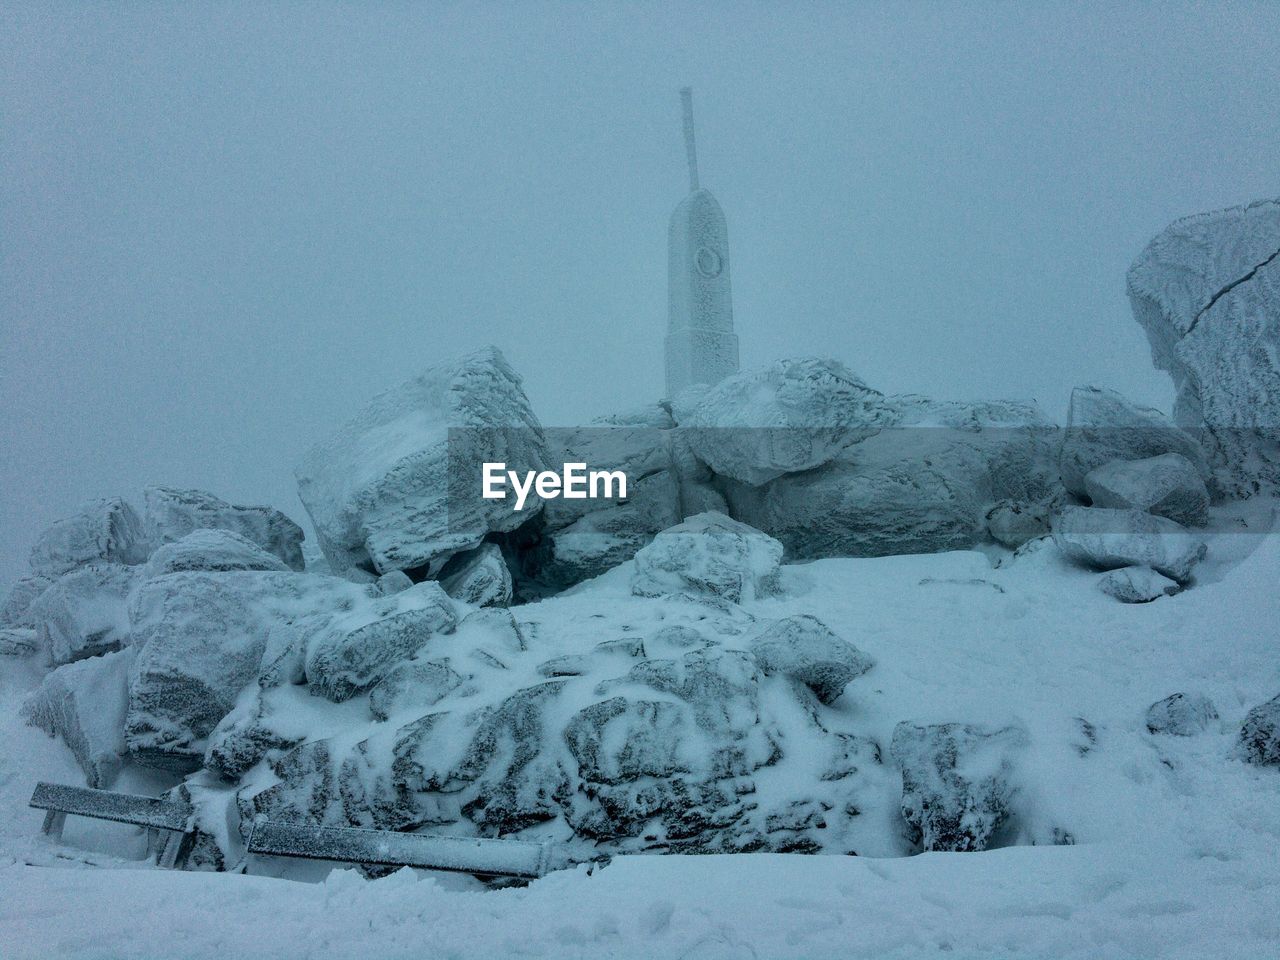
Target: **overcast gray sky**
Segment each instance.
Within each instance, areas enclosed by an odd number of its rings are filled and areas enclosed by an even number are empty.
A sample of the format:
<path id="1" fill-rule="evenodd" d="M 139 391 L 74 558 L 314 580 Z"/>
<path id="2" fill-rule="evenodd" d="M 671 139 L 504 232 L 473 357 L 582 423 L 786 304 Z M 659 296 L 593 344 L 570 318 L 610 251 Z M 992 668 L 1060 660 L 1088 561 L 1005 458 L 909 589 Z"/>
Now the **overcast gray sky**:
<path id="1" fill-rule="evenodd" d="M 561 425 L 661 395 L 667 216 L 686 190 L 677 87 L 694 85 L 702 182 L 717 194 L 729 219 L 736 317 L 744 367 L 791 355 L 835 355 L 876 388 L 962 398 L 1033 397 L 1060 419 L 1073 384 L 1096 381 L 1167 409 L 1173 394 L 1128 311 L 1123 272 L 1150 237 L 1175 217 L 1280 193 L 1280 4 L 841 4 L 563 5 L 550 3 L 378 5 L 4 4 L 0 5 L 0 324 L 0 585 L 20 574 L 37 531 L 90 496 L 136 493 L 148 481 L 202 487 L 239 502 L 269 502 L 302 520 L 291 471 L 303 451 L 374 393 L 442 357 L 493 342 L 513 361 L 544 424 Z"/>

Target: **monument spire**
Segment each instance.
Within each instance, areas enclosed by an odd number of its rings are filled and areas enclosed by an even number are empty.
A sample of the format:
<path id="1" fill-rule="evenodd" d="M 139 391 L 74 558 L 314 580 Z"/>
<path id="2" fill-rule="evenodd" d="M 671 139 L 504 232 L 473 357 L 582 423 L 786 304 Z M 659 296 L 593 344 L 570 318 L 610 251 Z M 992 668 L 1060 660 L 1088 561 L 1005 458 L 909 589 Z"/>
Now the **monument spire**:
<path id="1" fill-rule="evenodd" d="M 669 303 L 668 332 L 665 340 L 666 396 L 670 399 L 693 384 L 713 385 L 738 370 L 738 340 L 734 333 L 726 219 L 715 197 L 699 183 L 692 106 L 692 88 L 681 88 L 683 127 L 691 193 L 674 209 L 669 226 Z"/>

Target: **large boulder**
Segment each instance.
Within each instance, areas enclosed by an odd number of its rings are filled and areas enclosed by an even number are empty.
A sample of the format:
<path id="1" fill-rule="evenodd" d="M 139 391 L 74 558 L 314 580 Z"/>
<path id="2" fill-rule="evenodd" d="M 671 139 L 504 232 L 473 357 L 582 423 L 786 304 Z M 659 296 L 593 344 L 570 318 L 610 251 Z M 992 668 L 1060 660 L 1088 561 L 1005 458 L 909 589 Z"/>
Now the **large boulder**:
<path id="1" fill-rule="evenodd" d="M 1125 603 L 1147 603 L 1164 596 L 1170 596 L 1179 592 L 1181 588 L 1179 583 L 1159 573 L 1147 566 L 1128 566 L 1109 571 L 1100 578 L 1099 587 L 1103 592 Z"/>
<path id="2" fill-rule="evenodd" d="M 39 536 L 31 551 L 30 564 L 34 575 L 55 578 L 86 564 L 101 562 L 137 564 L 146 560 L 149 550 L 141 519 L 127 502 L 119 498 L 93 500 L 83 505 L 77 513 L 54 523 Z"/>
<path id="3" fill-rule="evenodd" d="M 1202 478 L 1210 476 L 1207 460 L 1196 438 L 1180 428 L 1159 410 L 1132 403 L 1115 391 L 1095 386 L 1080 386 L 1071 391 L 1067 426 L 1063 432 L 1059 455 L 1059 466 L 1062 483 L 1069 492 L 1078 496 L 1088 496 L 1086 477 L 1092 470 L 1115 461 L 1136 461 L 1171 453 L 1179 454 L 1191 463 Z"/>
<path id="4" fill-rule="evenodd" d="M 447 594 L 454 599 L 464 603 L 479 606 L 504 606 L 511 602 L 513 586 L 511 574 L 500 548 L 494 543 L 483 543 L 477 549 L 454 555 L 441 571 L 440 582 Z"/>
<path id="5" fill-rule="evenodd" d="M 652 597 L 676 594 L 686 594 L 726 600 L 735 603 L 776 592 L 783 549 L 778 541 L 749 526 L 717 513 L 710 512 L 695 516 L 657 535 L 652 542 L 637 553 L 631 586 L 634 595 Z"/>
<path id="6" fill-rule="evenodd" d="M 923 851 L 984 851 L 1009 815 L 1016 790 L 1014 778 L 1017 754 L 1026 742 L 1025 732 L 1016 726 L 995 729 L 956 723 L 923 726 L 904 721 L 895 727 L 889 752 L 902 769 L 902 814 Z"/>
<path id="7" fill-rule="evenodd" d="M 1147 730 L 1153 734 L 1165 734 L 1177 736 L 1191 736 L 1204 732 L 1214 722 L 1219 720 L 1218 711 L 1210 699 L 1202 694 L 1176 693 L 1151 705 L 1146 712 L 1145 719 Z"/>
<path id="8" fill-rule="evenodd" d="M 173 573 L 196 571 L 220 572 L 237 571 L 286 571 L 290 569 L 278 555 L 268 552 L 254 542 L 241 535 L 225 529 L 198 529 L 173 542 L 167 543 L 156 549 L 144 567 L 146 577 L 150 578 Z"/>
<path id="9" fill-rule="evenodd" d="M 243 537 L 277 558 L 290 569 L 301 571 L 304 566 L 302 547 L 305 534 L 300 527 L 281 512 L 271 507 L 233 505 L 206 491 L 156 486 L 144 490 L 146 532 L 153 547 L 183 539 L 197 530 L 225 530 Z"/>
<path id="10" fill-rule="evenodd" d="M 1146 566 L 1180 583 L 1186 583 L 1207 549 L 1204 540 L 1172 520 L 1134 510 L 1122 510 L 1093 507 L 1066 507 L 1055 519 L 1053 533 L 1054 542 L 1070 559 L 1103 570 L 1133 566 Z"/>
<path id="11" fill-rule="evenodd" d="M 34 629 L 38 622 L 37 617 L 31 611 L 32 604 L 53 582 L 52 578 L 36 575 L 31 575 L 20 578 L 13 583 L 4 603 L 0 608 L 0 627 L 6 627 Z"/>
<path id="12" fill-rule="evenodd" d="M 1027 513 L 1038 513 L 1059 491 L 1052 441 L 1056 429 L 1034 405 L 1009 402 L 946 403 L 915 396 L 895 396 L 883 401 L 897 416 L 896 424 L 847 448 L 836 460 L 813 470 L 787 474 L 759 487 L 726 480 L 721 483 L 731 515 L 781 540 L 792 560 L 840 556 L 875 556 L 966 549 L 987 538 L 989 512 L 997 503 L 1026 505 Z"/>
<path id="13" fill-rule="evenodd" d="M 585 463 L 590 470 L 624 471 L 628 482 L 626 498 L 553 499 L 545 502 L 537 543 L 524 559 L 525 574 L 551 588 L 563 588 L 596 576 L 628 560 L 657 533 L 680 522 L 682 517 L 680 472 L 672 448 L 671 418 L 657 405 L 581 428 L 547 431 L 549 454 L 552 463 Z"/>
<path id="14" fill-rule="evenodd" d="M 1156 366 L 1169 372 L 1177 392 L 1174 414 L 1179 424 L 1204 435 L 1214 465 L 1218 488 L 1226 495 L 1244 496 L 1280 485 L 1280 200 L 1271 199 L 1179 219 L 1154 238 L 1128 271 L 1128 290 L 1135 318 L 1147 333 Z"/>
<path id="15" fill-rule="evenodd" d="M 61 664 L 115 650 L 129 644 L 131 631 L 128 614 L 128 596 L 140 578 L 143 567 L 101 562 L 81 567 L 60 577 L 36 599 L 31 608 L 52 663 Z"/>
<path id="16" fill-rule="evenodd" d="M 780 674 L 792 677 L 812 689 L 821 702 L 829 704 L 838 698 L 850 681 L 867 672 L 874 664 L 874 660 L 850 643 L 837 636 L 818 619 L 808 615 L 797 615 L 773 623 L 750 642 L 750 652 L 761 669 L 767 674 Z"/>
<path id="17" fill-rule="evenodd" d="M 209 736 L 220 720 L 232 710 L 242 689 L 258 677 L 273 628 L 282 628 L 306 612 L 313 621 L 335 616 L 341 610 L 357 610 L 371 602 L 363 587 L 334 578 L 270 571 L 178 572 L 146 581 L 131 595 L 129 613 L 134 642 L 140 650 L 131 675 L 126 733 L 130 754 L 145 764 L 185 772 L 201 765 Z"/>
<path id="18" fill-rule="evenodd" d="M 87 786 L 99 789 L 109 788 L 119 772 L 126 749 L 124 728 L 128 699 L 128 678 L 135 654 L 133 648 L 61 666 L 49 673 L 24 704 L 23 713 L 26 720 L 53 736 L 61 736 L 85 774 Z"/>
<path id="19" fill-rule="evenodd" d="M 1243 760 L 1254 764 L 1280 767 L 1280 695 L 1250 710 L 1240 728 L 1237 751 Z"/>
<path id="20" fill-rule="evenodd" d="M 762 370 L 736 373 L 708 389 L 680 426 L 693 452 L 718 474 L 756 487 L 785 474 L 808 470 L 832 461 L 851 445 L 892 424 L 897 418 L 882 396 L 835 360 L 812 358 L 781 360 Z"/>
<path id="21" fill-rule="evenodd" d="M 1184 525 L 1203 526 L 1208 520 L 1209 493 L 1197 467 L 1181 454 L 1170 453 L 1135 461 L 1112 461 L 1090 471 L 1085 478 L 1086 492 L 1093 505 L 1099 507 L 1140 510 L 1166 517 Z"/>
<path id="22" fill-rule="evenodd" d="M 451 600 L 438 583 L 427 581 L 388 597 L 380 598 L 334 617 L 329 625 L 309 639 L 304 671 L 311 691 L 339 703 L 375 685 L 396 664 L 411 657 L 436 634 L 451 632 L 457 623 Z"/>
<path id="23" fill-rule="evenodd" d="M 495 348 L 487 348 L 459 359 L 440 363 L 411 380 L 376 397 L 334 435 L 313 448 L 296 471 L 301 498 L 315 526 L 319 543 L 336 574 L 355 569 L 378 574 L 398 569 L 436 574 L 452 554 L 476 547 L 488 533 L 513 530 L 537 514 L 542 502 L 533 494 L 523 510 L 514 511 L 514 500 L 482 498 L 482 464 L 497 461 L 522 474 L 547 468 L 544 434 L 523 392 L 519 378 Z"/>

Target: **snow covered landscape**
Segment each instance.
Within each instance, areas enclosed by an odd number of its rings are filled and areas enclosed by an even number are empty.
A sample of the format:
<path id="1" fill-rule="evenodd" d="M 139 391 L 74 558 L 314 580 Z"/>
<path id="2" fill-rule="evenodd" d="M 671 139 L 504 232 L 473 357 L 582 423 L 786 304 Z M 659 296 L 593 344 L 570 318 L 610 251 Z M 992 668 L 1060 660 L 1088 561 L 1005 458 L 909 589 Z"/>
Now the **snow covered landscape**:
<path id="1" fill-rule="evenodd" d="M 692 90 L 679 91 L 689 192 L 669 214 L 665 329 L 662 389 L 642 400 L 620 383 L 617 402 L 565 423 L 545 413 L 521 363 L 529 341 L 504 342 L 499 325 L 429 319 L 425 339 L 460 325 L 466 349 L 404 348 L 413 372 L 333 386 L 334 396 L 361 398 L 308 431 L 305 450 L 267 445 L 243 461 L 289 471 L 296 502 L 245 505 L 218 483 L 80 478 L 94 496 L 0 539 L 23 545 L 0 592 L 0 958 L 27 958 L 747 958 L 1262 960 L 1280 953 L 1280 198 L 1184 213 L 1128 255 L 1125 326 L 1151 347 L 1128 379 L 1079 383 L 1060 396 L 984 396 L 984 370 L 967 370 L 962 394 L 916 392 L 840 345 L 802 349 L 762 358 L 736 316 L 728 216 L 700 177 Z M 564 389 L 604 351 L 589 343 L 555 356 Z M 1160 410 L 1138 389 L 1150 366 L 1170 380 L 1173 402 Z M 75 470 L 50 453 L 49 478 Z M 1108 350 L 1080 335 L 1075 351 Z"/>

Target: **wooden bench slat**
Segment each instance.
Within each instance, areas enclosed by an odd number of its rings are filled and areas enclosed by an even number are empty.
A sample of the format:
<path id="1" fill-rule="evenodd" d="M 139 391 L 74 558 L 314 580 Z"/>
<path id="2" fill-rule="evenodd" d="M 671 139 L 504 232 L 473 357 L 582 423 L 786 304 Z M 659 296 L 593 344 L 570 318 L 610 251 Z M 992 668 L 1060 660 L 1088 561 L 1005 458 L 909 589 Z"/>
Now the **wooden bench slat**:
<path id="1" fill-rule="evenodd" d="M 166 830 L 185 831 L 191 812 L 187 806 L 169 799 L 126 794 L 39 781 L 29 803 L 30 807 L 65 814 L 69 814 Z"/>
<path id="2" fill-rule="evenodd" d="M 543 845 L 525 841 L 437 836 L 358 828 L 309 826 L 272 821 L 258 821 L 253 828 L 248 847 L 250 853 L 391 866 L 405 866 L 497 876 L 536 878 L 546 871 L 546 850 Z"/>

